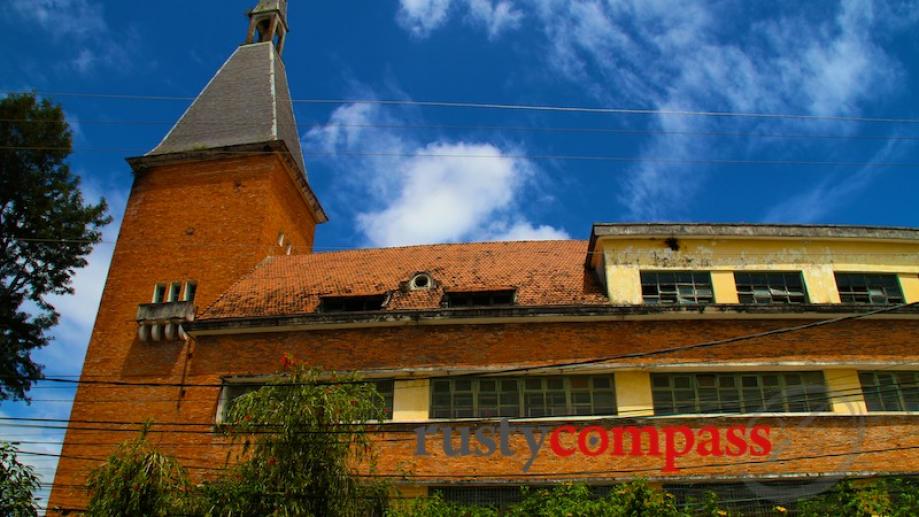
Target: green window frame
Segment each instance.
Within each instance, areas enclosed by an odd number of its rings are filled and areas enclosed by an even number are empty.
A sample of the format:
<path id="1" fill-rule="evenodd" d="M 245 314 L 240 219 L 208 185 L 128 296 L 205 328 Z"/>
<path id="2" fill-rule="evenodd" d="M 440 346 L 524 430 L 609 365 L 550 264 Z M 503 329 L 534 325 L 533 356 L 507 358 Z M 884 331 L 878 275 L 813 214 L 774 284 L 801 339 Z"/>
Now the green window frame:
<path id="1" fill-rule="evenodd" d="M 651 373 L 652 395 L 655 415 L 704 414 L 735 414 L 768 412 L 783 413 L 801 413 L 829 411 L 830 407 L 823 373 L 819 371 L 803 371 L 799 372 L 705 372 L 683 373 Z"/>
<path id="2" fill-rule="evenodd" d="M 433 419 L 487 418 L 524 418 L 617 415 L 614 378 L 612 374 L 595 375 L 528 377 L 478 377 L 447 379 L 436 379 L 431 381 L 431 404 L 429 414 Z"/>
<path id="3" fill-rule="evenodd" d="M 859 378 L 868 411 L 873 412 L 884 411 L 897 412 L 912 411 L 919 412 L 919 371 L 860 371 Z"/>
<path id="4" fill-rule="evenodd" d="M 803 275 L 800 271 L 790 272 L 775 272 L 735 271 L 734 276 L 739 302 L 743 304 L 803 304 L 808 303 L 808 297 Z"/>
<path id="5" fill-rule="evenodd" d="M 848 273 L 836 272 L 835 277 L 841 303 L 864 304 L 903 304 L 905 300 L 897 274 L 873 273 Z"/>
<path id="6" fill-rule="evenodd" d="M 640 271 L 643 304 L 705 304 L 714 302 L 714 293 L 710 273 L 705 271 Z"/>
<path id="7" fill-rule="evenodd" d="M 259 389 L 264 385 L 255 380 L 249 381 L 240 380 L 235 382 L 225 382 L 222 387 L 218 404 L 217 418 L 216 419 L 218 424 L 223 422 L 231 407 L 234 401 L 244 395 Z M 384 399 L 384 409 L 387 420 L 392 419 L 394 403 L 394 380 L 390 379 L 384 379 L 382 380 L 368 380 L 367 384 L 373 384 Z"/>

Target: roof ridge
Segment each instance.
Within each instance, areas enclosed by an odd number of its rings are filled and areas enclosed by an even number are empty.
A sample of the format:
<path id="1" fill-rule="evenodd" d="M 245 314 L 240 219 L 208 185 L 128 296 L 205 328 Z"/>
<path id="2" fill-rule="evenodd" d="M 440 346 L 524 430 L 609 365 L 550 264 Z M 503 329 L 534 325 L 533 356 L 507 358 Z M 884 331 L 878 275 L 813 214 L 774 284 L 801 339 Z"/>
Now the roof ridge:
<path id="1" fill-rule="evenodd" d="M 551 240 L 524 240 L 502 241 L 482 241 L 447 243 L 421 244 L 383 247 L 366 247 L 316 252 L 309 255 L 290 255 L 291 258 L 300 258 L 310 256 L 325 256 L 339 254 L 361 252 L 390 251 L 394 251 L 427 248 L 443 248 L 471 246 L 503 245 L 508 246 L 522 244 L 537 244 L 582 243 L 586 245 L 589 241 L 586 239 L 555 239 Z"/>

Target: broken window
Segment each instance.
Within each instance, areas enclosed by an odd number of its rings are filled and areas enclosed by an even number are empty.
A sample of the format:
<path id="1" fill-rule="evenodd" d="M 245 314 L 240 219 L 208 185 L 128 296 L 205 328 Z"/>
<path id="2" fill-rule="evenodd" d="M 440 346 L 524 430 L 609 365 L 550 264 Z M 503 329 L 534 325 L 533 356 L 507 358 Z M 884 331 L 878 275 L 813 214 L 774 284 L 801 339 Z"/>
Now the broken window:
<path id="1" fill-rule="evenodd" d="M 706 272 L 643 272 L 641 274 L 642 295 L 644 304 L 697 304 L 712 303 L 714 299 L 710 273 Z"/>
<path id="2" fill-rule="evenodd" d="M 735 413 L 777 412 L 805 412 L 830 411 L 823 373 L 819 371 L 800 372 L 675 373 L 655 373 L 651 375 L 653 400 L 655 415 Z"/>
<path id="3" fill-rule="evenodd" d="M 319 312 L 352 312 L 375 311 L 382 310 L 387 298 L 385 294 L 380 295 L 360 296 L 331 296 L 321 297 Z"/>
<path id="4" fill-rule="evenodd" d="M 457 292 L 447 292 L 444 297 L 444 305 L 451 308 L 458 307 L 474 307 L 489 306 L 514 305 L 515 290 L 499 290 L 497 291 L 479 291 Z"/>
<path id="5" fill-rule="evenodd" d="M 849 273 L 836 273 L 835 276 L 841 302 L 857 304 L 900 304 L 905 302 L 903 294 L 896 274 L 871 274 Z"/>
<path id="6" fill-rule="evenodd" d="M 868 411 L 919 411 L 919 371 L 876 371 L 872 372 L 859 372 L 859 377 Z"/>
<path id="7" fill-rule="evenodd" d="M 740 303 L 749 304 L 802 304 L 807 303 L 807 296 L 801 272 L 734 272 L 735 282 Z"/>
<path id="8" fill-rule="evenodd" d="M 612 415 L 617 414 L 614 379 L 612 375 L 575 376 L 521 377 L 516 378 L 500 377 L 491 377 L 436 379 L 431 382 L 431 401 L 430 418 L 461 418 L 530 417 Z"/>

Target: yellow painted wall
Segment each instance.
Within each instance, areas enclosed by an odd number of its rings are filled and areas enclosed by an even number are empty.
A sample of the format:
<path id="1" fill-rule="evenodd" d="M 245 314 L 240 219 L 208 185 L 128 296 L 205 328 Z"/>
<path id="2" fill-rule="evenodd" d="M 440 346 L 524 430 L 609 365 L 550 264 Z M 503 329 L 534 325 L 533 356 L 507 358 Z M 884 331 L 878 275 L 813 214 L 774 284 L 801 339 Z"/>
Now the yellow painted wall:
<path id="1" fill-rule="evenodd" d="M 839 296 L 835 282 L 834 272 L 879 272 L 898 273 L 908 300 L 919 301 L 919 243 L 837 240 L 808 241 L 804 240 L 714 239 L 679 239 L 680 251 L 672 251 L 661 239 L 623 239 L 603 237 L 597 243 L 605 262 L 608 294 L 612 304 L 641 304 L 640 270 L 700 270 L 712 272 L 717 303 L 735 303 L 736 291 L 732 297 L 726 291 L 733 280 L 724 276 L 738 270 L 783 271 L 802 271 L 805 280 L 810 301 L 814 303 L 839 303 Z"/>
<path id="2" fill-rule="evenodd" d="M 430 398 L 429 389 L 429 381 L 425 379 L 423 380 L 397 380 L 394 384 L 393 415 L 393 422 L 404 422 L 423 421 L 428 419 Z"/>
<path id="3" fill-rule="evenodd" d="M 833 413 L 848 414 L 867 414 L 867 407 L 861 389 L 861 384 L 858 377 L 858 371 L 853 369 L 835 369 L 823 371 L 828 391 L 830 392 L 831 405 Z"/>
<path id="4" fill-rule="evenodd" d="M 733 271 L 712 271 L 711 274 L 712 285 L 715 299 L 715 303 L 725 303 L 723 304 L 739 303 L 739 299 L 737 294 Z"/>
<path id="5" fill-rule="evenodd" d="M 919 302 L 919 274 L 901 274 L 899 277 L 901 287 L 903 291 L 906 303 L 910 303 Z"/>
<path id="6" fill-rule="evenodd" d="M 616 393 L 618 414 L 622 416 L 650 416 L 654 414 L 650 374 L 645 371 L 616 371 L 615 376 Z"/>

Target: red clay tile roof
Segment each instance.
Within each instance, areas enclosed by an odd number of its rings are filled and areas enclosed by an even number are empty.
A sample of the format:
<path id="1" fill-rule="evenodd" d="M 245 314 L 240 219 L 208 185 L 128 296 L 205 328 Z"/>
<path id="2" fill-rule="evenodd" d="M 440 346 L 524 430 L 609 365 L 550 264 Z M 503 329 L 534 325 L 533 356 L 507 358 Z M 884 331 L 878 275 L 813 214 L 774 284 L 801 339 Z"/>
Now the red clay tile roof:
<path id="1" fill-rule="evenodd" d="M 199 319 L 266 317 L 303 314 L 316 312 L 321 296 L 341 296 L 392 293 L 384 310 L 439 309 L 444 291 L 468 291 L 516 288 L 518 306 L 608 304 L 604 291 L 591 273 L 585 269 L 584 260 L 588 243 L 584 241 L 538 241 L 432 245 L 396 248 L 368 249 L 295 256 L 279 256 L 266 259 L 250 273 L 242 278 L 205 310 Z M 412 291 L 403 288 L 416 273 L 427 272 L 435 281 L 431 290 Z"/>

